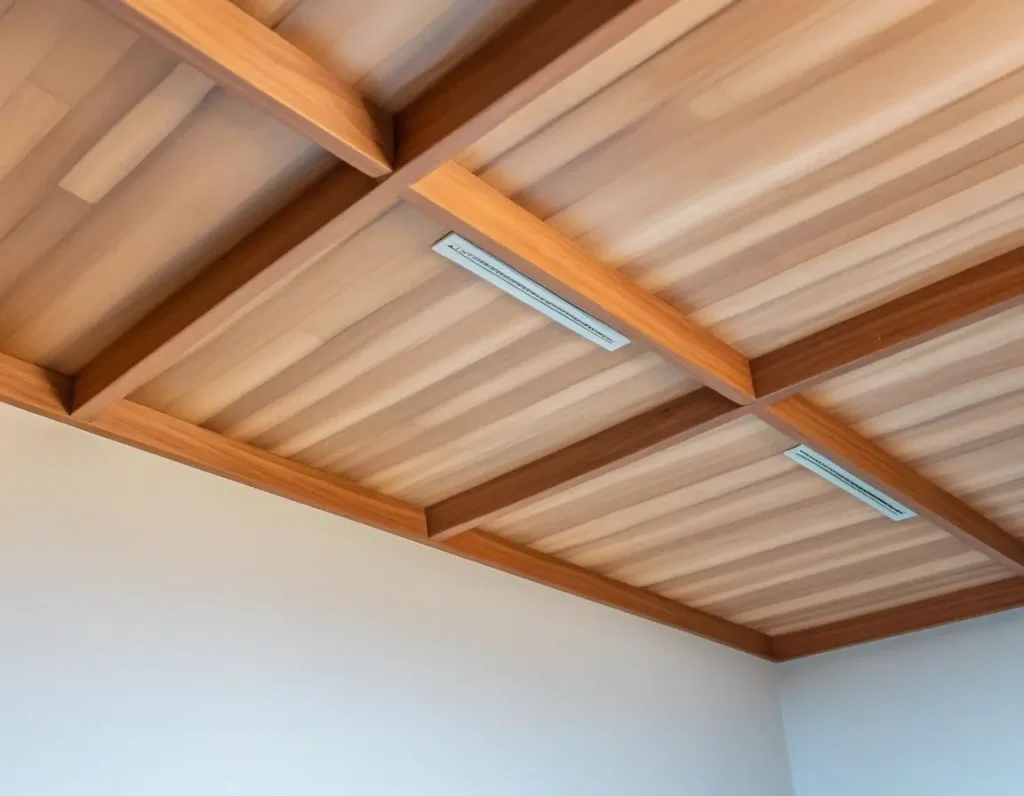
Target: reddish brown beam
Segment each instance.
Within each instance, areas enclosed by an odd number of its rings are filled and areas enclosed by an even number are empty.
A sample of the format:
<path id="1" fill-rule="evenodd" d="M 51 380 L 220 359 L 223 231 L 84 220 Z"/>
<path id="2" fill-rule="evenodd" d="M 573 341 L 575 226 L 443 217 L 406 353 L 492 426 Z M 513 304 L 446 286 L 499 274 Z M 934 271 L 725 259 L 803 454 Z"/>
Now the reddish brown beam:
<path id="1" fill-rule="evenodd" d="M 631 338 L 653 347 L 701 382 L 738 403 L 747 404 L 754 399 L 749 363 L 744 356 L 665 302 L 643 289 L 621 272 L 602 263 L 545 222 L 528 212 L 459 164 L 449 161 L 409 188 L 405 196 L 412 203 L 474 243 L 506 261 L 576 305 L 592 313 Z"/>
<path id="2" fill-rule="evenodd" d="M 395 205 L 406 188 L 491 130 L 513 113 L 672 5 L 674 0 L 537 0 L 504 32 L 456 67 L 396 118 L 399 168 L 377 186 L 343 167 L 316 185 L 232 251 L 156 309 L 83 368 L 74 391 L 73 414 L 82 419 L 91 419 L 167 369 L 219 328 L 313 264 L 323 253 L 337 246 Z M 495 80 L 481 80 L 482 74 L 495 76 Z"/>
<path id="3" fill-rule="evenodd" d="M 803 396 L 795 396 L 756 410 L 759 416 L 783 433 L 823 454 L 912 510 L 1016 573 L 1024 575 L 1024 543 L 953 495 L 945 491 L 872 441 Z"/>
<path id="4" fill-rule="evenodd" d="M 682 604 L 648 590 L 633 587 L 583 569 L 560 559 L 509 542 L 495 535 L 477 530 L 471 530 L 442 543 L 443 548 L 509 573 L 603 604 L 733 647 L 763 658 L 772 659 L 774 654 L 770 638 L 762 633 Z"/>
<path id="5" fill-rule="evenodd" d="M 914 632 L 1012 609 L 1024 606 L 1024 578 L 1013 578 L 896 607 L 814 628 L 783 634 L 772 639 L 775 659 L 785 661 Z"/>
<path id="6" fill-rule="evenodd" d="M 119 401 L 94 423 L 84 423 L 69 415 L 65 408 L 71 379 L 0 354 L 0 401 L 279 496 L 455 553 L 491 567 L 763 657 L 771 656 L 770 640 L 766 636 L 644 590 L 622 584 L 485 533 L 470 531 L 446 543 L 428 539 L 423 509 L 347 481 L 343 478 L 311 468 L 127 401 Z"/>
<path id="7" fill-rule="evenodd" d="M 161 43 L 189 64 L 235 92 L 368 175 L 378 178 L 392 172 L 387 152 L 390 148 L 390 129 L 381 130 L 356 90 L 309 56 L 228 0 L 94 0 L 128 25 Z"/>
<path id="8" fill-rule="evenodd" d="M 527 502 L 580 483 L 683 440 L 698 436 L 735 418 L 744 410 L 740 407 L 706 387 L 677 398 L 546 456 L 437 503 L 427 508 L 428 527 L 431 538 L 447 539 Z"/>
<path id="9" fill-rule="evenodd" d="M 396 135 L 400 144 L 397 161 L 399 167 L 409 164 L 440 141 L 449 142 L 447 156 L 434 162 L 434 166 L 473 144 L 535 98 L 564 79 L 675 4 L 676 0 L 538 0 L 503 28 L 487 44 L 473 53 L 414 100 L 396 119 Z"/>
<path id="10" fill-rule="evenodd" d="M 1016 249 L 873 309 L 815 334 L 752 360 L 751 368 L 758 400 L 776 400 L 808 389 L 826 380 L 1024 303 L 1024 249 Z"/>

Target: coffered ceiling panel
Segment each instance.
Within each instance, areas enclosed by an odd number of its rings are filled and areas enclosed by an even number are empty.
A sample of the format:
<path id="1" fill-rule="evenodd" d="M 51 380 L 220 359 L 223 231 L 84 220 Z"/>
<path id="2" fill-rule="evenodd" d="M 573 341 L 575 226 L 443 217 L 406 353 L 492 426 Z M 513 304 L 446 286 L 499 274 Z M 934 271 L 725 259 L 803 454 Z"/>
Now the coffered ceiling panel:
<path id="1" fill-rule="evenodd" d="M 780 4 L 771 0 L 746 0 L 734 4 L 514 146 L 485 140 L 464 162 L 592 251 L 686 311 L 751 357 L 765 353 L 1019 244 L 1024 180 L 1024 45 L 1016 32 L 1024 22 L 1024 7 L 1013 0 L 971 3 L 954 0 L 808 0 Z"/>

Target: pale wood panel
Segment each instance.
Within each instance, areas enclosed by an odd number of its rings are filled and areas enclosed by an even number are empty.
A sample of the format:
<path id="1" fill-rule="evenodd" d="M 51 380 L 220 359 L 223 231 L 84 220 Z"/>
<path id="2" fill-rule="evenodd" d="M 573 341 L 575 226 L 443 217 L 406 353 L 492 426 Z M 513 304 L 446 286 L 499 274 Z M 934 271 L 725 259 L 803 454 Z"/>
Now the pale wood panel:
<path id="1" fill-rule="evenodd" d="M 844 596 L 841 589 L 826 599 L 823 595 L 822 603 L 779 614 L 759 623 L 770 635 L 778 635 L 834 622 L 928 599 L 1007 579 L 1006 569 L 990 562 L 970 563 L 978 554 L 973 552 L 962 556 L 954 556 L 937 561 L 923 563 L 915 568 L 908 568 L 901 578 L 891 579 L 885 588 L 871 590 L 862 594 L 851 588 L 850 596 Z"/>
<path id="2" fill-rule="evenodd" d="M 408 206 L 399 206 L 314 264 L 307 272 L 133 396 L 136 400 L 283 455 L 340 473 L 415 502 L 430 503 L 535 459 L 659 403 L 696 388 L 697 384 L 637 344 L 609 353 L 583 340 L 430 251 L 430 247 L 446 230 Z"/>
<path id="3" fill-rule="evenodd" d="M 420 0 L 414 4 L 399 0 L 340 2 L 334 0 L 303 0 L 275 27 L 278 33 L 333 71 L 353 81 L 362 92 L 383 108 L 393 111 L 403 107 L 433 79 L 477 47 L 517 13 L 529 5 L 530 0 Z"/>
<path id="4" fill-rule="evenodd" d="M 26 360 L 72 373 L 298 190 L 323 169 L 327 161 L 316 147 L 236 99 L 180 79 L 184 71 L 171 58 L 96 8 L 70 0 L 18 0 L 0 21 L 0 48 L 3 61 L 0 158 L 0 348 Z"/>
<path id="5" fill-rule="evenodd" d="M 775 3 L 770 0 L 741 0 L 506 152 L 489 144 L 466 158 L 485 179 L 516 198 L 587 248 L 708 325 L 748 356 L 760 354 L 956 271 L 1021 239 L 1024 115 L 1024 43 L 1013 33 L 1024 20 L 1024 7 L 1010 0 L 963 3 L 953 0 Z"/>
<path id="6" fill-rule="evenodd" d="M 823 384 L 814 394 L 867 433 L 880 437 L 886 445 L 942 487 L 964 499 L 1012 533 L 1024 536 L 1024 494 L 1021 490 L 1024 468 L 1024 307 L 1013 308 L 986 320 Z"/>
<path id="7" fill-rule="evenodd" d="M 489 521 L 488 529 L 598 573 L 770 633 L 811 626 L 1005 577 L 1008 572 L 922 518 L 896 523 L 780 455 L 794 443 L 754 418 L 746 418 Z M 993 502 L 1017 500 L 1003 484 L 987 493 Z"/>
<path id="8" fill-rule="evenodd" d="M 691 440 L 677 444 L 579 485 L 519 507 L 488 522 L 488 529 L 551 553 L 566 556 L 584 566 L 605 566 L 632 552 L 660 543 L 663 538 L 656 533 L 645 536 L 642 525 L 652 526 L 690 508 L 755 486 L 794 471 L 795 465 L 780 454 L 793 443 L 753 418 L 744 418 Z"/>

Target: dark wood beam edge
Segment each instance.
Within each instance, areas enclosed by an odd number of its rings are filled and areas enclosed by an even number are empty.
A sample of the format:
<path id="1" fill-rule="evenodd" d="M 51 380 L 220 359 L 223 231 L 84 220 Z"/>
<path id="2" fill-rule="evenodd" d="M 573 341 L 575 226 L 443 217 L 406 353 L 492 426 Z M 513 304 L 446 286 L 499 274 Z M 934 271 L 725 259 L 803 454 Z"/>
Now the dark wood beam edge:
<path id="1" fill-rule="evenodd" d="M 649 592 L 622 584 L 488 534 L 472 531 L 445 543 L 428 538 L 424 510 L 335 476 L 261 450 L 128 401 L 117 402 L 95 422 L 84 422 L 69 415 L 65 408 L 71 384 L 70 379 L 0 353 L 0 403 L 5 403 L 216 475 L 464 557 L 514 575 L 763 657 L 771 657 L 770 639 L 764 635 Z"/>
<path id="2" fill-rule="evenodd" d="M 929 521 L 1018 574 L 1024 574 L 1024 543 L 971 507 L 961 499 L 947 492 L 872 441 L 804 396 L 793 396 L 771 405 L 755 408 L 756 414 L 779 431 L 825 455 L 876 488 L 881 490 Z"/>
<path id="3" fill-rule="evenodd" d="M 742 354 L 671 305 L 644 289 L 622 272 L 607 265 L 455 161 L 447 161 L 404 192 L 405 199 L 478 246 L 495 255 L 580 308 L 590 312 L 635 341 L 645 343 L 705 385 L 717 391 L 736 403 L 747 404 L 755 399 L 749 363 Z"/>
<path id="4" fill-rule="evenodd" d="M 550 493 L 563 490 L 648 455 L 660 449 L 700 435 L 724 424 L 744 413 L 743 408 L 707 388 L 701 388 L 633 417 L 548 455 L 428 507 L 426 511 L 430 536 L 436 539 L 447 539 L 485 522 L 492 517 Z"/>
<path id="5" fill-rule="evenodd" d="M 893 637 L 1012 609 L 1024 607 L 1024 578 L 1017 577 L 956 592 L 805 630 L 797 631 L 773 637 L 772 644 L 775 659 L 781 662 Z"/>
<path id="6" fill-rule="evenodd" d="M 318 257 L 343 242 L 399 203 L 403 191 L 504 121 L 508 116 L 670 7 L 674 0 L 538 0 L 493 40 L 485 43 L 395 118 L 397 169 L 377 185 L 343 165 L 307 190 L 296 202 L 278 213 L 240 245 L 159 306 L 86 365 L 79 374 L 71 408 L 79 419 L 90 420 L 167 369 L 214 331 L 312 265 Z M 501 76 L 492 83 L 480 80 L 482 63 L 496 57 L 501 62 L 492 68 Z"/>
<path id="7" fill-rule="evenodd" d="M 1005 311 L 1024 302 L 1024 247 L 984 262 L 752 360 L 751 367 L 758 403 L 775 401 L 806 390 L 824 381 Z"/>

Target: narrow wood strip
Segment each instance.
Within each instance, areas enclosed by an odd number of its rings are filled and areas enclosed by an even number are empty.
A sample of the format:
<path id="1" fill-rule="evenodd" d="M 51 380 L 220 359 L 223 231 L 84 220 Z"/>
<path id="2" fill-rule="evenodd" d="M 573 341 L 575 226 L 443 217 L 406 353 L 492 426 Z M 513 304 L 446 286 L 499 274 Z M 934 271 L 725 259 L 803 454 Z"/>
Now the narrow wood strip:
<path id="1" fill-rule="evenodd" d="M 442 548 L 515 575 L 706 638 L 766 659 L 773 659 L 771 639 L 758 631 L 744 627 L 661 596 L 653 592 L 631 586 L 591 572 L 554 557 L 513 543 L 493 534 L 478 530 L 470 530 L 440 544 Z"/>
<path id="2" fill-rule="evenodd" d="M 1024 578 L 1018 577 L 1000 581 L 817 627 L 776 636 L 772 640 L 776 660 L 786 661 L 846 647 L 883 639 L 1024 606 Z"/>
<path id="3" fill-rule="evenodd" d="M 211 333 L 315 263 L 318 257 L 337 246 L 394 206 L 406 188 L 507 118 L 511 113 L 673 4 L 665 0 L 538 0 L 515 22 L 516 38 L 501 37 L 501 80 L 480 83 L 474 77 L 495 51 L 489 41 L 442 79 L 441 84 L 399 117 L 399 169 L 377 186 L 342 166 L 319 182 L 175 295 L 156 308 L 138 325 L 108 347 L 79 373 L 73 413 L 86 421 L 171 367 Z M 428 122 L 434 102 L 444 123 Z"/>
<path id="4" fill-rule="evenodd" d="M 137 404 L 125 401 L 118 402 L 95 423 L 84 423 L 68 415 L 65 406 L 71 386 L 70 379 L 4 355 L 0 355 L 0 401 L 61 421 L 150 452 L 377 528 L 416 538 L 426 539 L 426 524 L 423 510 L 338 477 L 268 453 Z"/>
<path id="5" fill-rule="evenodd" d="M 396 118 L 396 136 L 399 143 L 398 167 L 411 162 L 440 140 L 449 142 L 447 159 L 466 149 L 535 98 L 675 4 L 677 0 L 537 0 L 484 45 L 443 76 L 415 100 Z"/>
<path id="6" fill-rule="evenodd" d="M 750 363 L 758 399 L 776 400 L 805 390 L 821 382 L 998 313 L 1024 302 L 1024 249 L 1016 249 L 887 303 L 808 337 L 756 358 Z"/>
<path id="7" fill-rule="evenodd" d="M 666 303 L 641 288 L 622 273 L 605 265 L 560 233 L 451 160 L 415 184 L 406 193 L 406 198 L 440 221 L 570 301 L 596 315 L 631 338 L 645 340 L 704 383 L 734 401 L 744 404 L 753 401 L 754 395 L 748 362 L 742 355 Z"/>
<path id="8" fill-rule="evenodd" d="M 820 407 L 804 396 L 794 396 L 756 410 L 758 415 L 782 432 L 820 452 L 917 513 L 1018 574 L 1024 574 L 1024 543 L 953 495 L 947 492 Z"/>
<path id="9" fill-rule="evenodd" d="M 448 539 L 494 516 L 557 490 L 565 489 L 683 440 L 700 435 L 727 422 L 744 411 L 737 405 L 708 388 L 703 388 L 661 405 L 539 459 L 426 508 L 431 538 Z"/>
<path id="10" fill-rule="evenodd" d="M 226 88 L 233 90 L 356 168 L 375 178 L 391 173 L 389 158 L 390 132 L 382 133 L 355 89 L 228 0 L 97 0 L 101 6 L 138 31 L 150 36 Z"/>

